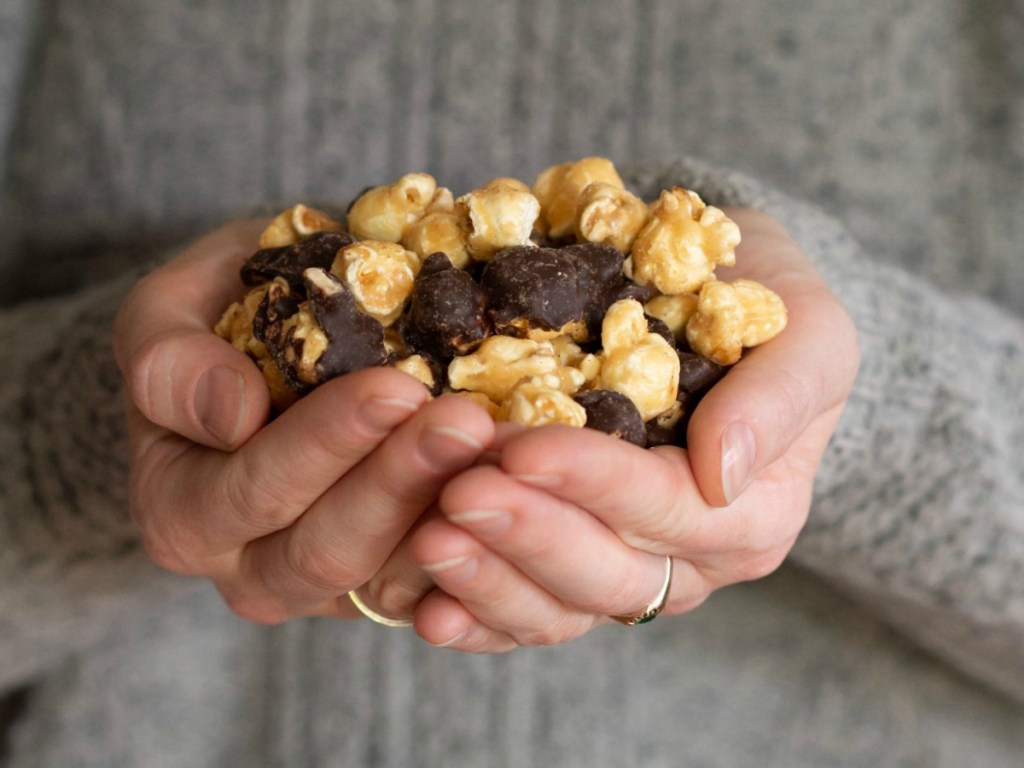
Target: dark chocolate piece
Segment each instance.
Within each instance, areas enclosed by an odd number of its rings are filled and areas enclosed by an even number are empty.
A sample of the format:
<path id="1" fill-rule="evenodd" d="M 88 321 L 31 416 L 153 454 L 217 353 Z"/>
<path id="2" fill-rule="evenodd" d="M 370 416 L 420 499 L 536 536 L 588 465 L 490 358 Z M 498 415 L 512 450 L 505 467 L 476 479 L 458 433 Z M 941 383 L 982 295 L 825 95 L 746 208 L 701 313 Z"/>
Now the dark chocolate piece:
<path id="1" fill-rule="evenodd" d="M 467 354 L 477 347 L 490 332 L 486 311 L 487 301 L 483 290 L 465 271 L 454 268 L 445 254 L 436 252 L 427 258 L 413 286 L 408 308 L 400 323 L 403 339 L 415 349 L 445 364 L 457 355 Z"/>
<path id="2" fill-rule="evenodd" d="M 360 310 L 348 286 L 324 269 L 310 269 L 304 277 L 315 319 L 328 338 L 329 344 L 315 364 L 317 377 L 320 382 L 361 369 L 384 364 L 387 359 L 384 327 L 375 319 Z"/>
<path id="3" fill-rule="evenodd" d="M 560 331 L 571 323 L 583 324 L 585 300 L 580 291 L 578 273 L 574 258 L 557 249 L 528 246 L 515 246 L 499 251 L 486 266 L 481 277 L 481 285 L 487 298 L 489 315 L 496 333 L 526 338 L 530 330 Z"/>
<path id="4" fill-rule="evenodd" d="M 589 338 L 596 339 L 600 337 L 601 325 L 608 308 L 618 299 L 627 281 L 622 272 L 622 267 L 625 257 L 624 253 L 611 246 L 593 243 L 581 243 L 562 248 L 561 253 L 568 255 L 576 266 L 579 289 L 584 301 L 584 314 Z"/>
<path id="5" fill-rule="evenodd" d="M 615 391 L 598 389 L 581 392 L 575 395 L 573 399 L 585 409 L 587 417 L 586 426 L 606 433 L 642 447 L 647 446 L 647 431 L 641 416 L 634 403 L 627 396 Z"/>
<path id="6" fill-rule="evenodd" d="M 257 285 L 268 282 L 277 277 L 282 277 L 287 281 L 292 290 L 304 296 L 305 292 L 303 273 L 310 268 L 330 269 L 336 255 L 340 249 L 355 242 L 355 238 L 347 233 L 325 231 L 312 234 L 295 244 L 258 250 L 247 260 L 241 269 L 241 278 L 246 285 Z"/>
<path id="7" fill-rule="evenodd" d="M 695 394 L 702 393 L 707 390 L 725 375 L 728 367 L 722 366 L 707 358 L 693 352 L 679 351 L 680 366 L 679 393 Z"/>

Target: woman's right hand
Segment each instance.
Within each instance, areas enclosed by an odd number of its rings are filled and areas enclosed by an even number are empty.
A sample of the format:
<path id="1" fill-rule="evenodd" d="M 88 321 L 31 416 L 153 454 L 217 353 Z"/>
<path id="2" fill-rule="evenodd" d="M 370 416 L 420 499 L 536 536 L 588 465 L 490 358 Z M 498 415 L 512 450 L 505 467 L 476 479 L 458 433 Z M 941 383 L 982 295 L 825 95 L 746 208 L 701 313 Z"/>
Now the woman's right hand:
<path id="1" fill-rule="evenodd" d="M 115 324 L 115 349 L 126 387 L 126 406 L 131 444 L 130 509 L 151 559 L 172 572 L 210 577 L 234 612 L 257 622 L 274 623 L 302 615 L 359 616 L 345 594 L 368 581 L 430 508 L 447 480 L 476 461 L 493 438 L 494 424 L 484 410 L 461 398 L 443 397 L 431 401 L 423 385 L 404 373 L 384 368 L 369 369 L 325 383 L 268 424 L 270 405 L 266 386 L 255 364 L 210 330 L 239 291 L 238 267 L 255 248 L 264 222 L 233 223 L 201 239 L 175 259 L 139 281 L 122 306 Z M 430 589 L 430 578 L 412 565 L 413 571 L 397 581 L 420 595 Z"/>

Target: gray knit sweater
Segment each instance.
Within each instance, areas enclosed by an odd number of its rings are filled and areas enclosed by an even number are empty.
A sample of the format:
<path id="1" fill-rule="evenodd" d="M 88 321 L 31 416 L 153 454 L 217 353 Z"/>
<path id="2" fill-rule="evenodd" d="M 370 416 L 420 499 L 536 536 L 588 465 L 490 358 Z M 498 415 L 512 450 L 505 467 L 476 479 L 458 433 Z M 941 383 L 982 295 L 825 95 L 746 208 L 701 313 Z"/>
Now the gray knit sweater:
<path id="1" fill-rule="evenodd" d="M 1024 186 L 1024 9 L 1019 2 L 864 0 L 849 2 L 707 0 L 474 2 L 466 0 L 144 2 L 140 0 L 8 0 L 0 5 L 0 348 L 6 354 L 0 384 L 0 692 L 22 692 L 0 708 L 9 721 L 0 764 L 14 766 L 1019 766 L 1024 749 Z M 368 624 L 308 619 L 269 629 L 235 619 L 206 582 L 162 573 L 146 561 L 126 512 L 127 459 L 118 378 L 109 345 L 110 319 L 134 276 L 192 236 L 230 216 L 304 200 L 344 202 L 366 185 L 422 168 L 457 191 L 499 174 L 531 179 L 546 165 L 588 154 L 611 156 L 644 196 L 675 182 L 696 188 L 708 201 L 765 208 L 789 226 L 858 322 L 864 366 L 819 475 L 811 518 L 786 567 L 761 582 L 724 589 L 696 612 L 632 630 L 612 626 L 562 647 L 478 658 L 429 648 L 409 633 Z"/>

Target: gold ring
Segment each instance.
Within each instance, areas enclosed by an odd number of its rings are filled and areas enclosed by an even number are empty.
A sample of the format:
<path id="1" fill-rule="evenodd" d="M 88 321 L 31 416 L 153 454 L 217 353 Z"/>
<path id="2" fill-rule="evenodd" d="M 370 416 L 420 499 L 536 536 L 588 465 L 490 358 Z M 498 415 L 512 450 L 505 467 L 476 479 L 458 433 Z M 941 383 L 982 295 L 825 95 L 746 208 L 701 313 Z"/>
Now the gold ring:
<path id="1" fill-rule="evenodd" d="M 408 627 L 413 625 L 412 619 L 397 619 L 384 616 L 378 613 L 369 607 L 358 594 L 356 590 L 352 590 L 348 592 L 348 597 L 361 614 L 375 623 L 390 627 Z"/>
<path id="2" fill-rule="evenodd" d="M 671 587 L 673 571 L 673 558 L 668 555 L 665 559 L 665 575 L 663 584 L 658 594 L 652 602 L 635 615 L 612 616 L 611 618 L 620 623 L 630 626 L 634 626 L 648 623 L 656 618 L 666 606 Z"/>

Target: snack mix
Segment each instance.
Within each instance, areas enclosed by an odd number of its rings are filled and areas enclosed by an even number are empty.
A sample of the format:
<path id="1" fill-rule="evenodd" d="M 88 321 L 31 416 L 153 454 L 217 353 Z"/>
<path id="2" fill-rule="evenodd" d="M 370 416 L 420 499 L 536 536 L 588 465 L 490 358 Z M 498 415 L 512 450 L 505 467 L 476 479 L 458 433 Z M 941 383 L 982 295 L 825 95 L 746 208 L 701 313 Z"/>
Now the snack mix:
<path id="1" fill-rule="evenodd" d="M 787 311 L 778 295 L 753 280 L 718 281 L 715 266 L 734 265 L 740 230 L 720 209 L 705 204 L 695 192 L 675 186 L 648 204 L 627 189 L 610 160 L 593 156 L 543 170 L 532 188 L 513 178 L 498 178 L 458 198 L 427 173 L 412 173 L 361 194 L 340 222 L 322 210 L 299 204 L 278 215 L 261 235 L 260 246 L 240 270 L 249 293 L 228 308 L 214 330 L 259 365 L 278 413 L 326 380 L 372 366 L 393 366 L 419 379 L 435 395 L 450 392 L 473 399 L 498 419 L 533 427 L 553 423 L 591 427 L 644 447 L 685 443 L 686 422 L 700 399 L 749 348 L 770 340 L 786 327 Z"/>

